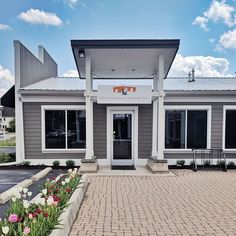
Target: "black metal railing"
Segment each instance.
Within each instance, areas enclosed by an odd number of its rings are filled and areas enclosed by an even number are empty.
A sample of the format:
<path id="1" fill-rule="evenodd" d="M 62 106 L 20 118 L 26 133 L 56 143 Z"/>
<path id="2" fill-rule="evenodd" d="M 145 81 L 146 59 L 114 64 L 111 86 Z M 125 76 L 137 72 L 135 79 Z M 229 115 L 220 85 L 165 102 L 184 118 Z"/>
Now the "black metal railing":
<path id="1" fill-rule="evenodd" d="M 227 171 L 226 155 L 222 149 L 193 149 L 193 158 L 192 167 L 194 171 L 197 171 L 199 169 L 221 169 L 225 171 Z"/>

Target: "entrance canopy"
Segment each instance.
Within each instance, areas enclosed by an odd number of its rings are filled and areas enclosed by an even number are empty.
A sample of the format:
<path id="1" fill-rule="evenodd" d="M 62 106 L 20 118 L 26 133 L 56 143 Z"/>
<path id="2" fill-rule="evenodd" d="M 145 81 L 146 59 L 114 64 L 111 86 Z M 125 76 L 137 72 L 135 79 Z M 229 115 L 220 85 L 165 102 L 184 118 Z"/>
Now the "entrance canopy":
<path id="1" fill-rule="evenodd" d="M 147 78 L 153 78 L 153 73 L 158 73 L 159 69 L 158 67 L 159 63 L 158 59 L 161 54 L 164 59 L 164 78 L 166 78 L 171 66 L 179 47 L 179 42 L 178 38 L 173 40 L 71 40 L 71 44 L 73 53 L 79 74 L 80 78 L 85 79 L 85 67 L 86 57 L 90 57 L 91 61 L 92 74 L 94 79 L 99 78 L 113 79 L 126 78 L 132 79 Z"/>

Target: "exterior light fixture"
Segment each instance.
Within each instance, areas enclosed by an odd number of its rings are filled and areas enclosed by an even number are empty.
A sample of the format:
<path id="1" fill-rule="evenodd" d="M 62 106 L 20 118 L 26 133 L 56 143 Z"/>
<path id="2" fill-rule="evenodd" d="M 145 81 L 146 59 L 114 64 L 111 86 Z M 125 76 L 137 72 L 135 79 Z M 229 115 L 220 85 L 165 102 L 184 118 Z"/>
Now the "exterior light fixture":
<path id="1" fill-rule="evenodd" d="M 79 58 L 85 58 L 85 53 L 84 49 L 80 49 L 82 50 L 79 50 Z"/>
<path id="2" fill-rule="evenodd" d="M 113 72 L 115 72 L 115 69 L 113 68 L 110 70 Z"/>

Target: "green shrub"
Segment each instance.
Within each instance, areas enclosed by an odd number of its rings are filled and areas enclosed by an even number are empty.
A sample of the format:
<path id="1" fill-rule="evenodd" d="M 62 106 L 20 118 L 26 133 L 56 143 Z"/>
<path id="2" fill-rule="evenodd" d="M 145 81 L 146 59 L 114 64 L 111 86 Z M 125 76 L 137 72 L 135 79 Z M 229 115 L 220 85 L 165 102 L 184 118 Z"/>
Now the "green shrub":
<path id="1" fill-rule="evenodd" d="M 60 161 L 56 160 L 54 161 L 53 162 L 53 166 L 55 167 L 59 167 L 60 165 Z"/>
<path id="2" fill-rule="evenodd" d="M 75 166 L 75 162 L 72 160 L 67 160 L 66 162 L 66 166 L 69 167 L 74 167 Z"/>
<path id="3" fill-rule="evenodd" d="M 8 153 L 0 153 L 0 163 L 4 163 L 11 162 L 11 158 Z"/>
<path id="4" fill-rule="evenodd" d="M 203 162 L 203 166 L 206 167 L 210 167 L 210 163 L 211 165 L 210 160 L 206 160 Z"/>
<path id="5" fill-rule="evenodd" d="M 29 161 L 25 161 L 21 164 L 24 166 L 30 166 L 31 162 Z"/>
<path id="6" fill-rule="evenodd" d="M 219 161 L 217 161 L 217 165 L 222 166 L 220 167 L 225 167 L 226 162 L 223 160 Z"/>
<path id="7" fill-rule="evenodd" d="M 195 161 L 191 161 L 190 164 L 191 167 L 195 166 Z"/>
<path id="8" fill-rule="evenodd" d="M 176 162 L 177 166 L 179 166 L 183 167 L 185 164 L 185 160 L 177 160 Z"/>
<path id="9" fill-rule="evenodd" d="M 3 147 L 7 147 L 14 146 L 12 147 L 16 146 L 16 144 L 15 137 L 12 137 L 12 138 L 5 140 L 0 141 L 0 146 Z"/>
<path id="10" fill-rule="evenodd" d="M 12 162 L 15 162 L 16 160 L 16 153 L 10 153 L 8 154 L 10 158 L 11 163 Z"/>
<path id="11" fill-rule="evenodd" d="M 227 166 L 230 167 L 234 167 L 235 165 L 236 164 L 232 161 L 230 161 Z"/>

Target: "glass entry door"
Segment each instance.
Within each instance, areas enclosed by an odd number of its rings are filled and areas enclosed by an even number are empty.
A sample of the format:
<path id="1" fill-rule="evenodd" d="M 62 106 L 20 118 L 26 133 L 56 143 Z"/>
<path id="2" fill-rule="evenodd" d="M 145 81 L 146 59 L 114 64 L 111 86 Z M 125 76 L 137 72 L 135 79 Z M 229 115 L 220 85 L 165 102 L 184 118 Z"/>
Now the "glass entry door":
<path id="1" fill-rule="evenodd" d="M 112 164 L 115 165 L 133 165 L 132 151 L 133 141 L 133 124 L 132 126 L 133 120 L 133 115 L 132 113 L 124 112 L 126 113 L 121 112 L 117 113 L 115 112 L 113 113 L 112 114 L 112 128 L 113 135 L 112 133 L 113 138 L 112 145 L 112 155 L 113 153 Z"/>

